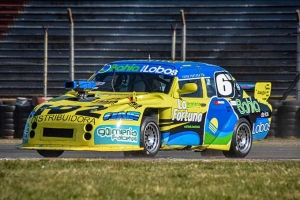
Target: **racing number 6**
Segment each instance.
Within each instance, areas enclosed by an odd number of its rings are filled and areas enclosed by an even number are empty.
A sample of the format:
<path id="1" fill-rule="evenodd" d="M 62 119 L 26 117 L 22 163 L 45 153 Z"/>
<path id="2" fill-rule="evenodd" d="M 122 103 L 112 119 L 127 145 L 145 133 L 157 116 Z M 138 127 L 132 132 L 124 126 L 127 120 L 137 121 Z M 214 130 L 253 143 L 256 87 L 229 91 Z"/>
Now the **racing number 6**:
<path id="1" fill-rule="evenodd" d="M 232 82 L 230 81 L 231 79 L 230 75 L 229 75 L 225 73 L 217 73 L 216 72 L 215 77 L 217 88 L 218 93 L 223 97 L 230 97 L 234 96 L 233 91 L 234 91 L 233 88 Z"/>

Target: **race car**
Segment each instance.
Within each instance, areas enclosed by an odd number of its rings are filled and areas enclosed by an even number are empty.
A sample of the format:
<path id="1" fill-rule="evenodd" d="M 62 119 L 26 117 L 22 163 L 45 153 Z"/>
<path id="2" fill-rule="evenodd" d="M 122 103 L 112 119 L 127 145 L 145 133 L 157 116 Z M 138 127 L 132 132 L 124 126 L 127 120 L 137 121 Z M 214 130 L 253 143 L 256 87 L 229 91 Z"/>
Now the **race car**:
<path id="1" fill-rule="evenodd" d="M 268 102 L 271 92 L 271 82 L 240 83 L 226 70 L 220 66 L 199 62 L 176 61 L 138 60 L 122 60 L 109 63 L 103 66 L 92 75 L 88 80 L 70 81 L 65 81 L 65 87 L 68 91 L 64 95 L 53 98 L 35 107 L 28 118 L 23 135 L 23 143 L 17 148 L 28 150 L 36 150 L 43 157 L 58 157 L 66 150 L 83 151 L 123 151 L 125 156 L 135 156 L 153 157 L 161 150 L 191 150 L 199 152 L 209 149 L 222 151 L 225 157 L 234 158 L 244 158 L 250 151 L 253 140 L 263 140 L 268 133 L 270 127 L 272 108 Z"/>

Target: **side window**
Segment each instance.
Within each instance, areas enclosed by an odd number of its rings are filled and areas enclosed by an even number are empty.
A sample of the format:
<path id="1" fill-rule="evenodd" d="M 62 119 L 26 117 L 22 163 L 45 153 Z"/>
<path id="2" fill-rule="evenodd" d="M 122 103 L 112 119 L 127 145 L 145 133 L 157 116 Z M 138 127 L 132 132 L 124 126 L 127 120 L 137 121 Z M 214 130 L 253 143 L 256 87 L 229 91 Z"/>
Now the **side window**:
<path id="1" fill-rule="evenodd" d="M 205 78 L 205 82 L 207 91 L 207 96 L 210 97 L 214 96 L 216 95 L 216 91 L 214 79 L 212 78 Z"/>
<path id="2" fill-rule="evenodd" d="M 197 84 L 198 88 L 198 90 L 194 93 L 187 94 L 183 94 L 180 96 L 185 97 L 195 97 L 200 98 L 198 97 L 202 98 L 203 96 L 203 92 L 201 83 L 200 79 L 196 79 L 194 80 L 185 80 L 179 81 L 179 87 L 182 88 L 182 86 L 186 83 L 191 83 L 193 82 Z"/>

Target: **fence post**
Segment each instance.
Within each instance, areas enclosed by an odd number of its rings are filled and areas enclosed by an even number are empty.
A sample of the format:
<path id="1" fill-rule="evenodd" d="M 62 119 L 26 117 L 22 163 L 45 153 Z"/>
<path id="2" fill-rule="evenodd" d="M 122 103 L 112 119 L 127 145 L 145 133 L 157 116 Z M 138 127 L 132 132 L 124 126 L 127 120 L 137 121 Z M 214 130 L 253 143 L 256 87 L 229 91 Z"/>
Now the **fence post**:
<path id="1" fill-rule="evenodd" d="M 299 75 L 300 71 L 300 10 L 297 10 L 297 72 Z M 297 88 L 296 92 L 297 100 L 300 100 L 300 83 L 298 80 L 297 84 Z"/>
<path id="2" fill-rule="evenodd" d="M 68 10 L 70 26 L 70 61 L 69 74 L 70 78 L 68 78 L 72 81 L 74 81 L 74 25 L 72 15 L 71 9 L 69 8 Z"/>
<path id="3" fill-rule="evenodd" d="M 173 61 L 175 61 L 176 57 L 176 33 L 177 23 L 174 28 L 173 28 L 172 24 L 171 27 L 173 32 L 172 33 L 172 49 L 171 56 Z"/>
<path id="4" fill-rule="evenodd" d="M 44 29 L 44 88 L 43 93 L 44 97 L 47 97 L 47 85 L 48 69 L 48 27 Z"/>
<path id="5" fill-rule="evenodd" d="M 180 10 L 182 18 L 182 37 L 181 52 L 181 57 L 182 61 L 185 61 L 186 59 L 186 24 L 185 19 L 184 10 Z"/>

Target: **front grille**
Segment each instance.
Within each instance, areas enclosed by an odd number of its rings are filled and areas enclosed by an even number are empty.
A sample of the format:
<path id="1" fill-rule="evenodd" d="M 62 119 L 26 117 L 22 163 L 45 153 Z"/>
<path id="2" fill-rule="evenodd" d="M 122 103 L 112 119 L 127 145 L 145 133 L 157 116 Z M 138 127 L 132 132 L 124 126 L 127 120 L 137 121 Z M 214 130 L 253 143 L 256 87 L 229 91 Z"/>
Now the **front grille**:
<path id="1" fill-rule="evenodd" d="M 54 128 L 44 128 L 43 131 L 43 136 L 46 137 L 51 137 L 68 138 L 73 138 L 73 135 L 74 129 L 70 129 Z"/>

